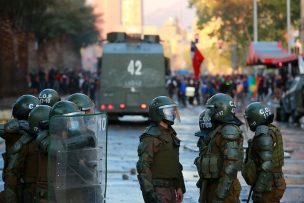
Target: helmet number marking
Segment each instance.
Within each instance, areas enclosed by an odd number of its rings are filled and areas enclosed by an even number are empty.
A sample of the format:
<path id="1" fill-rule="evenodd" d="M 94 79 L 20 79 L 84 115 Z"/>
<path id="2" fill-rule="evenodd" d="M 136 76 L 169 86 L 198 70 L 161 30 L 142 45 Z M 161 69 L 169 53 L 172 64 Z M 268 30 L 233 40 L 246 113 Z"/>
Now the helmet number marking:
<path id="1" fill-rule="evenodd" d="M 33 104 L 29 104 L 28 108 L 29 106 L 29 109 L 32 109 L 37 105 Z"/>
<path id="2" fill-rule="evenodd" d="M 129 65 L 128 63 L 127 71 L 132 75 L 142 75 L 142 62 L 139 60 L 132 60 L 134 59 L 130 60 Z"/>
<path id="3" fill-rule="evenodd" d="M 224 111 L 220 111 L 216 113 L 216 116 L 223 116 L 224 115 Z"/>
<path id="4" fill-rule="evenodd" d="M 43 103 L 50 103 L 50 102 L 52 95 L 53 94 L 42 94 L 40 98 L 40 102 Z"/>
<path id="5" fill-rule="evenodd" d="M 38 132 L 39 130 L 39 128 L 37 127 L 32 128 L 34 129 L 34 132 Z"/>
<path id="6" fill-rule="evenodd" d="M 264 116 L 265 119 L 267 119 L 267 117 L 271 115 L 271 111 L 269 107 L 265 107 L 264 109 L 260 109 L 259 112 L 260 114 Z"/>
<path id="7" fill-rule="evenodd" d="M 231 113 L 235 114 L 236 108 L 236 106 L 234 102 L 232 101 L 230 101 L 229 104 L 232 108 L 231 111 Z"/>

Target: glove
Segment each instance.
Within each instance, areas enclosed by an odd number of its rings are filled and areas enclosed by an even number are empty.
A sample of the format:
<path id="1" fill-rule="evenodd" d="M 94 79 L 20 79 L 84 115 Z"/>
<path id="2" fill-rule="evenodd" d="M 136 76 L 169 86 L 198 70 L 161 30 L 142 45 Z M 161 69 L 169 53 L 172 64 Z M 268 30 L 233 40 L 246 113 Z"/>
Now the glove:
<path id="1" fill-rule="evenodd" d="M 4 126 L 5 131 L 9 133 L 18 133 L 19 131 L 19 124 L 17 119 L 12 119 L 8 121 Z"/>
<path id="2" fill-rule="evenodd" d="M 254 191 L 252 196 L 252 200 L 255 202 L 260 202 L 262 197 L 262 193 L 260 192 L 258 192 Z"/>
<path id="3" fill-rule="evenodd" d="M 48 132 L 49 131 L 41 131 L 37 133 L 36 141 L 38 144 L 39 149 L 46 153 L 48 152 L 49 141 Z"/>
<path id="4" fill-rule="evenodd" d="M 29 124 L 28 121 L 24 120 L 20 120 L 18 121 L 20 130 L 25 130 L 23 131 L 29 132 L 30 130 Z"/>
<path id="5" fill-rule="evenodd" d="M 150 191 L 144 195 L 144 197 L 145 203 L 162 203 L 160 198 L 158 196 L 154 191 Z"/>
<path id="6" fill-rule="evenodd" d="M 18 121 L 19 125 L 19 130 L 20 128 L 19 132 L 23 134 L 25 133 L 29 135 L 33 138 L 35 139 L 37 136 L 37 134 L 33 131 L 30 129 L 28 121 L 24 120 L 20 120 Z"/>

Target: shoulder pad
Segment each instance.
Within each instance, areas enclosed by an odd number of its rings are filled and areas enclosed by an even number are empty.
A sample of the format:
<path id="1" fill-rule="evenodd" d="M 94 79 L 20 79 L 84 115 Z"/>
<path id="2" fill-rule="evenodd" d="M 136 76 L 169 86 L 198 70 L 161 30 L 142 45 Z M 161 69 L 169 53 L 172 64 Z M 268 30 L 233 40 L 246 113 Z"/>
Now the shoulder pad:
<path id="1" fill-rule="evenodd" d="M 220 131 L 221 135 L 222 133 L 223 138 L 231 140 L 235 140 L 239 138 L 241 133 L 241 130 L 235 125 L 225 125 Z"/>
<path id="2" fill-rule="evenodd" d="M 258 135 L 256 136 L 263 134 L 268 134 L 269 127 L 265 125 L 260 125 L 256 127 L 256 130 L 255 135 Z"/>
<path id="3" fill-rule="evenodd" d="M 145 129 L 145 130 L 143 134 L 145 134 L 153 136 L 159 136 L 161 135 L 161 131 L 159 127 L 156 125 L 151 125 L 149 126 Z"/>
<path id="4" fill-rule="evenodd" d="M 262 134 L 262 135 L 257 137 L 257 143 L 259 147 L 263 150 L 271 150 L 273 145 L 273 141 L 271 136 L 268 134 Z"/>
<path id="5" fill-rule="evenodd" d="M 10 120 L 6 123 L 4 127 L 6 132 L 9 133 L 18 133 L 19 131 L 19 123 L 17 119 L 12 119 Z"/>

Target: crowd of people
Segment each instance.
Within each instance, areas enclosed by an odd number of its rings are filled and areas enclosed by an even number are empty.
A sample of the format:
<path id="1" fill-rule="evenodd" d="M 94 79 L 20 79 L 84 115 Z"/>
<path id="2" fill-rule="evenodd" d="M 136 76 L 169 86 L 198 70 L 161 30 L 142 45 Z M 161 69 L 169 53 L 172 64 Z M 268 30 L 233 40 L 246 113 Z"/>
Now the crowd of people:
<path id="1" fill-rule="evenodd" d="M 285 85 L 286 81 L 284 81 L 280 75 L 269 74 L 254 76 L 252 75 L 248 76 L 244 74 L 237 74 L 233 75 L 202 75 L 199 80 L 195 80 L 193 75 L 179 75 L 170 77 L 167 81 L 167 86 L 170 98 L 177 100 L 181 107 L 187 107 L 187 105 L 198 105 L 203 104 L 212 96 L 217 93 L 224 93 L 233 97 L 236 101 L 238 105 L 246 105 L 250 101 L 254 101 L 267 102 L 271 100 L 279 100 Z"/>
<path id="2" fill-rule="evenodd" d="M 73 71 L 65 69 L 63 70 L 57 70 L 53 68 L 46 72 L 41 69 L 38 71 L 34 71 L 30 72 L 28 82 L 29 80 L 29 86 L 31 90 L 31 93 L 35 95 L 39 92 L 46 88 L 50 88 L 55 90 L 61 94 L 65 95 L 74 93 L 79 92 L 83 93 L 87 95 L 94 101 L 95 101 L 96 92 L 99 87 L 99 79 L 97 74 L 82 70 L 78 71 Z"/>
<path id="3" fill-rule="evenodd" d="M 279 74 L 271 73 L 267 74 L 252 75 L 240 74 L 222 75 L 202 74 L 198 80 L 195 80 L 193 74 L 179 75 L 174 75 L 168 78 L 166 85 L 169 95 L 169 97 L 178 102 L 180 107 L 184 107 L 203 104 L 212 96 L 217 93 L 224 93 L 233 97 L 238 106 L 245 106 L 251 101 L 258 101 L 267 103 L 273 107 L 272 104 L 279 104 L 282 92 L 286 90 L 288 79 L 283 77 Z M 46 88 L 51 88 L 63 95 L 71 94 L 77 92 L 83 93 L 89 96 L 92 100 L 96 102 L 96 95 L 99 89 L 100 83 L 98 74 L 82 70 L 78 71 L 65 69 L 59 71 L 53 68 L 46 72 L 42 70 L 30 72 L 28 81 L 31 93 L 35 95 L 42 90 Z"/>

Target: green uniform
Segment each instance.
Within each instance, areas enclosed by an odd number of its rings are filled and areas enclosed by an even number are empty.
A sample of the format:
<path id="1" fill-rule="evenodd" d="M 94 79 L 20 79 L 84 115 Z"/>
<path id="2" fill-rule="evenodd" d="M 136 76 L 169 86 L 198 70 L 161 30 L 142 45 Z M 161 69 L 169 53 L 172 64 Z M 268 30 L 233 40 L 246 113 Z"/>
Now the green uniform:
<path id="1" fill-rule="evenodd" d="M 151 124 L 140 137 L 140 143 L 138 149 L 138 153 L 139 159 L 137 163 L 138 178 L 145 202 L 150 203 L 150 201 L 147 196 L 152 193 L 155 197 L 153 202 L 168 203 L 176 203 L 175 189 L 181 188 L 185 193 L 185 187 L 182 172 L 182 166 L 179 161 L 179 152 L 180 140 L 176 137 L 176 133 L 171 126 L 167 129 L 155 124 Z"/>
<path id="2" fill-rule="evenodd" d="M 36 198 L 38 203 L 41 202 L 48 202 L 48 178 L 47 174 L 48 160 L 48 151 L 49 141 L 48 132 L 49 131 L 45 130 L 40 132 L 37 135 L 36 141 L 39 149 L 37 155 L 38 153 L 38 162 L 39 168 L 38 167 L 37 177 Z"/>
<path id="3" fill-rule="evenodd" d="M 208 137 L 203 137 L 199 139 L 198 144 L 200 151 L 200 156 L 195 161 L 200 177 L 200 179 L 197 184 L 200 189 L 204 188 L 200 195 L 200 202 L 207 203 L 220 202 L 231 203 L 235 203 L 239 202 L 239 198 L 241 187 L 237 177 L 237 173 L 241 168 L 242 159 L 243 155 L 242 151 L 243 137 L 241 131 L 237 125 L 229 124 L 221 124 L 214 127 L 209 134 Z"/>
<path id="4" fill-rule="evenodd" d="M 284 156 L 282 136 L 279 130 L 275 125 L 269 124 L 269 126 L 262 125 L 257 127 L 254 137 L 252 141 L 252 147 L 250 151 L 249 157 L 253 160 L 256 166 L 257 170 L 256 177 L 253 188 L 254 193 L 253 198 L 254 202 L 261 203 L 270 203 L 279 202 L 283 195 L 286 188 L 286 184 L 283 176 L 282 169 L 284 162 Z M 254 197 L 259 196 L 258 200 Z"/>
<path id="5" fill-rule="evenodd" d="M 3 190 L 1 197 L 2 195 L 3 202 L 12 203 L 17 203 L 18 201 L 17 188 L 17 176 L 15 175 L 16 171 L 12 171 L 14 170 L 8 168 L 9 158 L 9 152 L 14 144 L 19 140 L 22 135 L 22 134 L 17 131 L 16 129 L 12 129 L 9 127 L 12 130 L 5 130 L 3 136 L 4 141 L 5 139 L 6 152 L 2 154 L 4 162 L 4 164 L 2 178 L 4 182 L 4 192 Z M 16 119 L 12 119 L 7 123 L 11 123 L 15 121 L 16 121 Z M 16 127 L 14 127 L 11 128 L 15 128 Z"/>
<path id="6" fill-rule="evenodd" d="M 22 202 L 33 202 L 34 197 L 35 193 L 35 186 L 37 174 L 37 146 L 32 137 L 24 131 L 20 132 L 18 127 L 13 127 L 8 124 L 7 131 L 4 135 L 6 146 L 6 153 L 3 154 L 4 162 L 3 178 L 4 182 L 4 196 L 5 202 L 9 203 Z M 10 123 L 18 121 L 14 119 Z"/>

